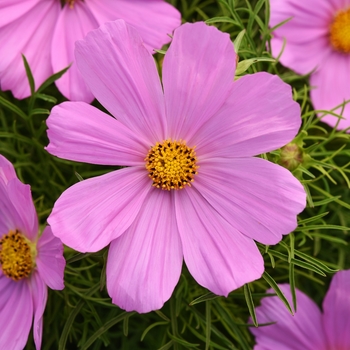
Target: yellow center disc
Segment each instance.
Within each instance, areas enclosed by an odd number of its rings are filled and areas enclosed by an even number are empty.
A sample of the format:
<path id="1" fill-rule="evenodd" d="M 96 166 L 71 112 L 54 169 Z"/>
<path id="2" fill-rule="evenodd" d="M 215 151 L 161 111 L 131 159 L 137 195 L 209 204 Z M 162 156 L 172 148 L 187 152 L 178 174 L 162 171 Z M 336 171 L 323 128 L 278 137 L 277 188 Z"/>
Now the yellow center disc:
<path id="1" fill-rule="evenodd" d="M 18 231 L 9 231 L 9 233 L 3 236 L 0 240 L 0 265 L 5 276 L 9 277 L 15 281 L 18 281 L 29 276 L 34 266 L 36 252 L 35 249 L 35 245 L 32 243 Z"/>
<path id="2" fill-rule="evenodd" d="M 346 53 L 350 53 L 350 9 L 338 12 L 333 21 L 330 28 L 330 42 L 334 49 L 340 52 Z"/>
<path id="3" fill-rule="evenodd" d="M 178 141 L 172 141 L 169 139 L 152 146 L 145 159 L 146 163 L 146 168 L 149 172 L 149 176 L 153 181 L 153 186 L 165 190 L 171 190 L 173 189 L 178 190 L 184 188 L 185 184 L 190 186 L 190 183 L 194 181 L 194 177 L 197 173 L 198 166 L 196 164 L 197 160 L 195 151 L 194 150 L 195 147 L 191 148 L 187 146 L 185 141 L 182 140 Z"/>

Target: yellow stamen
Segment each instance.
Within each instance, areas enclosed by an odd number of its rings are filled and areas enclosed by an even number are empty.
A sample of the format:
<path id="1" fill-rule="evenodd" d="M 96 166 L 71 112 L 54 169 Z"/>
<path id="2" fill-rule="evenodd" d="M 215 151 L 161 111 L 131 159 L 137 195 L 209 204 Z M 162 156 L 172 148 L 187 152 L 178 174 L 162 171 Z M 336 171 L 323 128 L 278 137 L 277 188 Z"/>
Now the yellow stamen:
<path id="1" fill-rule="evenodd" d="M 9 231 L 9 233 L 4 235 L 0 240 L 0 266 L 5 276 L 9 277 L 15 281 L 18 281 L 29 276 L 35 265 L 36 248 L 34 244 L 31 242 L 18 231 Z"/>
<path id="2" fill-rule="evenodd" d="M 350 8 L 343 11 L 338 12 L 335 17 L 331 25 L 330 30 L 330 42 L 334 49 L 340 52 L 346 53 L 350 53 Z"/>
<path id="3" fill-rule="evenodd" d="M 182 140 L 176 141 L 172 141 L 169 139 L 160 143 L 156 143 L 150 150 L 145 160 L 146 162 L 146 168 L 149 172 L 149 176 L 153 181 L 153 186 L 165 190 L 178 190 L 184 188 L 185 185 L 191 186 L 190 183 L 194 181 L 194 177 L 197 173 L 198 166 L 196 164 L 197 161 L 196 154 L 193 148 L 186 146 L 186 142 Z"/>

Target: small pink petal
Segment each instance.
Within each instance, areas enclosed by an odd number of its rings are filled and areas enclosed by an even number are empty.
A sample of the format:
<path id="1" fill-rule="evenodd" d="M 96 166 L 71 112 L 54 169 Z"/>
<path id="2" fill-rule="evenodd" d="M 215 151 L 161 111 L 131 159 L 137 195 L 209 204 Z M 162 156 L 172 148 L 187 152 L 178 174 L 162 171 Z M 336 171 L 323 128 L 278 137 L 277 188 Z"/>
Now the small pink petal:
<path id="1" fill-rule="evenodd" d="M 0 224 L 0 234 L 6 234 L 10 230 L 14 230 L 18 229 L 31 240 L 35 240 L 38 229 L 38 225 L 37 216 L 33 202 L 29 185 L 25 185 L 18 179 L 13 166 L 6 158 L 0 155 Z"/>
<path id="2" fill-rule="evenodd" d="M 345 101 L 350 99 L 350 80 L 344 77 L 350 77 L 350 58 L 342 53 L 332 52 L 320 65 L 317 71 L 310 77 L 311 93 L 311 100 L 316 110 L 330 110 L 341 104 Z M 344 129 L 350 127 L 350 103 L 346 105 L 342 114 L 342 107 L 336 109 L 334 112 L 342 115 L 343 119 L 341 119 L 338 125 L 337 129 Z M 332 126 L 336 125 L 338 118 L 335 116 L 329 114 L 324 117 L 321 120 Z M 320 117 L 323 113 L 319 113 Z"/>
<path id="3" fill-rule="evenodd" d="M 153 57 L 145 47 L 137 31 L 122 20 L 105 23 L 99 29 L 91 31 L 84 40 L 76 42 L 76 59 L 78 67 L 91 91 L 103 106 L 122 123 L 137 133 L 145 136 L 151 145 L 164 140 L 166 124 L 165 117 L 163 95 L 158 73 Z"/>
<path id="4" fill-rule="evenodd" d="M 86 0 L 86 4 L 97 19 L 100 24 L 118 19 L 122 19 L 137 29 L 149 50 L 152 52 L 153 48 L 158 49 L 171 40 L 168 35 L 181 24 L 181 15 L 177 9 L 166 2 L 162 0 L 105 0 L 102 2 L 98 0 Z"/>
<path id="5" fill-rule="evenodd" d="M 233 82 L 236 63 L 236 56 L 233 45 L 228 34 L 224 34 L 214 27 L 210 27 L 202 22 L 192 24 L 187 23 L 175 30 L 172 43 L 165 56 L 163 64 L 163 83 L 169 129 L 168 136 L 174 139 L 181 139 L 189 140 L 203 124 L 217 112 L 226 99 Z"/>
<path id="6" fill-rule="evenodd" d="M 14 21 L 5 26 L 0 28 L 0 86 L 1 90 L 11 90 L 15 97 L 21 99 L 29 96 L 30 92 L 29 83 L 26 74 L 21 54 L 25 55 L 33 74 L 36 88 L 37 88 L 53 73 L 50 61 L 51 52 L 50 47 L 54 26 L 60 10 L 60 2 L 51 0 L 49 1 L 40 1 L 30 10 Z"/>
<path id="7" fill-rule="evenodd" d="M 326 58 L 331 51 L 332 50 L 329 45 L 328 39 L 321 39 L 311 42 L 304 44 L 295 44 L 288 41 L 288 44 L 284 46 L 284 39 L 276 37 L 271 40 L 272 55 L 275 57 L 279 56 L 282 52 L 282 54 L 279 61 L 285 66 L 293 70 L 297 73 L 303 75 L 311 73 L 319 67 Z M 311 55 L 305 55 L 305 52 L 311 52 Z"/>
<path id="8" fill-rule="evenodd" d="M 0 238 L 5 234 L 6 234 L 11 230 L 15 230 L 18 222 L 21 222 L 21 218 L 18 215 L 18 213 L 14 207 L 10 199 L 9 194 L 7 183 L 0 177 L 0 213 L 1 211 L 0 220 Z"/>
<path id="9" fill-rule="evenodd" d="M 306 74 L 310 72 L 323 62 L 325 55 L 330 49 L 329 40 L 329 28 L 335 12 L 332 8 L 330 1 L 323 1 L 313 0 L 302 2 L 295 0 L 272 0 L 270 4 L 270 27 L 273 27 L 290 18 L 292 18 L 286 23 L 274 30 L 272 34 L 271 44 L 274 57 L 276 57 L 284 50 L 279 62 L 300 74 Z M 287 42 L 283 49 L 283 41 Z"/>
<path id="10" fill-rule="evenodd" d="M 182 248 L 175 217 L 173 194 L 153 188 L 146 198 L 140 211 L 133 223 L 122 236 L 112 241 L 109 250 L 107 266 L 107 288 L 113 302 L 126 311 L 136 310 L 140 313 L 144 313 L 161 308 L 170 297 L 179 279 L 182 265 Z"/>
<path id="11" fill-rule="evenodd" d="M 25 185 L 17 179 L 14 179 L 8 182 L 8 189 L 9 197 L 14 207 L 18 214 L 18 221 L 15 223 L 18 229 L 29 239 L 34 241 L 36 239 L 38 232 L 38 220 L 36 210 L 32 198 L 30 187 L 29 185 Z"/>
<path id="12" fill-rule="evenodd" d="M 61 239 L 63 243 L 76 250 L 82 252 L 95 252 L 105 247 L 114 239 L 115 239 L 125 232 L 135 219 L 144 201 L 152 186 L 152 182 L 147 175 L 147 170 L 143 167 L 133 167 L 110 172 L 102 176 L 88 179 L 80 182 L 67 189 L 59 198 L 56 202 L 52 212 L 48 219 L 53 234 L 57 237 Z"/>
<path id="13" fill-rule="evenodd" d="M 194 188 L 187 188 L 175 193 L 176 218 L 181 238 L 183 249 L 185 262 L 191 274 L 199 284 L 216 294 L 227 296 L 229 292 L 240 287 L 246 283 L 260 278 L 264 270 L 264 263 L 261 255 L 253 240 L 243 235 L 228 223 Z"/>
<path id="14" fill-rule="evenodd" d="M 290 142 L 297 134 L 301 124 L 300 109 L 299 104 L 293 101 L 291 86 L 285 83 L 277 76 L 262 72 L 251 75 L 247 75 L 234 82 L 233 86 L 227 99 L 215 116 L 202 126 L 188 143 L 196 146 L 196 154 L 201 158 L 224 157 L 230 158 L 251 156 L 274 150 Z"/>
<path id="15" fill-rule="evenodd" d="M 0 338 L 0 349 L 23 350 L 26 344 L 32 323 L 33 313 L 33 306 L 32 295 L 27 280 L 23 280 L 16 282 L 0 273 L 0 291 L 1 295 L 0 302 L 0 327 L 1 331 Z"/>
<path id="16" fill-rule="evenodd" d="M 64 96 L 70 100 L 79 101 L 83 101 L 90 103 L 95 99 L 81 76 L 74 61 L 74 45 L 77 40 L 83 39 L 88 32 L 98 27 L 97 21 L 84 2 L 76 1 L 71 9 L 67 3 L 62 9 L 58 18 L 52 40 L 52 53 L 51 58 L 53 71 L 57 72 L 72 64 L 68 71 L 56 82 L 57 87 Z"/>
<path id="17" fill-rule="evenodd" d="M 257 344 L 253 350 L 273 349 L 284 350 L 327 350 L 326 343 L 322 327 L 321 312 L 315 303 L 306 295 L 302 292 L 296 289 L 297 303 L 297 310 L 294 316 L 292 316 L 278 296 L 266 297 L 261 300 L 261 306 L 256 308 L 256 315 L 259 324 L 276 322 L 276 324 L 266 326 L 254 327 L 249 328 L 254 335 Z M 279 287 L 292 306 L 292 298 L 289 284 L 283 284 Z M 266 293 L 274 293 L 273 289 L 269 289 Z"/>
<path id="18" fill-rule="evenodd" d="M 335 275 L 334 275 L 327 293 L 323 301 L 323 327 L 328 343 L 327 349 L 336 350 L 345 350 L 350 349 L 350 300 L 349 296 L 350 286 L 350 270 L 338 271 Z"/>
<path id="19" fill-rule="evenodd" d="M 46 305 L 47 299 L 47 287 L 37 271 L 33 271 L 31 276 L 28 281 L 29 281 L 32 296 L 33 300 L 34 313 L 33 328 L 33 335 L 36 349 L 40 349 L 42 341 L 43 321 L 43 316 Z"/>
<path id="20" fill-rule="evenodd" d="M 270 27 L 274 27 L 287 19 L 292 17 L 292 19 L 277 29 L 279 33 L 291 36 L 294 42 L 302 42 L 310 37 L 317 38 L 317 32 L 323 30 L 324 35 L 330 20 L 334 14 L 334 10 L 331 1 L 327 1 L 311 0 L 303 2 L 296 0 L 270 0 Z M 301 34 L 300 30 L 304 30 Z"/>
<path id="21" fill-rule="evenodd" d="M 40 277 L 45 283 L 48 286 L 52 289 L 58 290 L 62 290 L 64 287 L 64 283 L 63 279 L 66 262 L 63 256 L 63 245 L 61 241 L 53 235 L 50 226 L 47 225 L 38 241 L 37 246 L 37 250 L 36 263 L 38 271 Z"/>
<path id="22" fill-rule="evenodd" d="M 47 131 L 50 142 L 46 149 L 49 153 L 65 159 L 95 164 L 132 166 L 133 165 L 144 165 L 144 159 L 147 154 L 149 146 L 146 141 L 135 135 L 135 133 L 114 118 L 102 112 L 98 109 L 83 102 L 66 102 L 54 107 L 47 121 L 48 131 Z"/>
<path id="23" fill-rule="evenodd" d="M 306 204 L 306 196 L 303 186 L 289 171 L 282 167 L 260 158 L 218 159 L 206 160 L 199 163 L 200 167 L 194 181 L 193 185 L 216 211 L 222 216 L 236 229 L 245 235 L 264 244 L 276 244 L 282 239 L 282 235 L 288 234 L 297 227 L 296 215 L 303 210 Z"/>
<path id="24" fill-rule="evenodd" d="M 17 177 L 12 179 L 6 183 L 3 180 L 0 176 L 0 235 L 8 233 L 9 230 L 15 230 L 17 229 L 29 239 L 33 241 L 35 240 L 38 233 L 38 221 L 36 212 L 31 195 L 30 186 L 22 183 Z"/>
<path id="25" fill-rule="evenodd" d="M 6 185 L 8 181 L 14 178 L 17 178 L 16 171 L 15 173 L 14 167 L 11 162 L 8 161 L 5 157 L 0 154 L 0 179 L 1 177 Z"/>

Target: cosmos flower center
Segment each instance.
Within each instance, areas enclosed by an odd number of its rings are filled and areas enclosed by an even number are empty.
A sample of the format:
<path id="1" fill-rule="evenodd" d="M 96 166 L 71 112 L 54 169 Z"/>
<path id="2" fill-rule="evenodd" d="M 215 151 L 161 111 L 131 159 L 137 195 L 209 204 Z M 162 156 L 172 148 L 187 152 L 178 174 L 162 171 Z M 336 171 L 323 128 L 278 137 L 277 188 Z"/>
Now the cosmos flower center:
<path id="1" fill-rule="evenodd" d="M 149 172 L 149 176 L 153 181 L 153 186 L 165 190 L 176 190 L 183 189 L 186 185 L 190 186 L 190 183 L 194 181 L 194 177 L 197 173 L 198 166 L 196 165 L 197 159 L 195 151 L 194 152 L 195 147 L 192 148 L 187 146 L 185 141 L 182 140 L 176 141 L 169 139 L 159 143 L 157 142 L 149 151 L 145 159 L 146 163 L 146 168 Z"/>
<path id="2" fill-rule="evenodd" d="M 18 231 L 9 231 L 9 233 L 3 236 L 0 240 L 0 265 L 5 276 L 9 277 L 15 281 L 18 281 L 29 276 L 35 264 L 35 260 L 36 250 L 35 245 L 31 242 Z"/>
<path id="3" fill-rule="evenodd" d="M 331 44 L 335 50 L 345 53 L 350 53 L 350 9 L 342 11 L 338 12 L 333 21 L 330 28 L 330 40 Z"/>

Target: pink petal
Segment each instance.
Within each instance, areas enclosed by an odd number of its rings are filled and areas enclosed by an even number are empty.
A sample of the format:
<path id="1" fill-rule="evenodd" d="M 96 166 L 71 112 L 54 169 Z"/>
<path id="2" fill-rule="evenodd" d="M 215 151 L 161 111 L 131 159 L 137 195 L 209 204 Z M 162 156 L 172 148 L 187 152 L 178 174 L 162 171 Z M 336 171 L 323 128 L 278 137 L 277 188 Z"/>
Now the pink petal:
<path id="1" fill-rule="evenodd" d="M 19 216 L 10 199 L 9 194 L 7 183 L 0 177 L 0 213 L 1 211 L 0 220 L 0 238 L 10 230 L 15 230 L 18 222 L 21 222 L 21 218 Z"/>
<path id="2" fill-rule="evenodd" d="M 227 296 L 229 292 L 240 287 L 246 283 L 260 278 L 264 270 L 264 263 L 261 255 L 253 240 L 241 234 L 225 220 L 220 215 L 194 188 L 187 188 L 175 193 L 175 202 L 177 223 L 181 238 L 183 249 L 185 262 L 191 274 L 199 284 L 216 294 Z"/>
<path id="3" fill-rule="evenodd" d="M 0 340 L 0 349 L 22 350 L 26 345 L 30 329 L 32 324 L 33 312 L 33 303 L 30 289 L 26 279 L 16 282 L 0 274 L 0 292 L 1 296 L 0 301 L 0 327 L 1 331 Z"/>
<path id="4" fill-rule="evenodd" d="M 320 65 L 318 70 L 311 76 L 310 83 L 312 89 L 310 94 L 313 105 L 318 110 L 331 110 L 345 101 L 350 99 L 350 80 L 346 77 L 350 77 L 350 61 L 349 56 L 336 52 L 332 52 Z M 341 119 L 337 129 L 344 129 L 350 127 L 350 105 L 348 102 L 342 114 L 343 119 Z M 334 127 L 339 118 L 331 115 L 327 115 L 320 120 Z M 341 114 L 342 106 L 334 111 L 336 113 Z M 320 117 L 323 113 L 319 113 Z"/>
<path id="5" fill-rule="evenodd" d="M 282 239 L 282 235 L 288 234 L 297 227 L 296 215 L 302 211 L 306 204 L 306 195 L 302 185 L 289 171 L 282 167 L 260 158 L 238 158 L 236 159 L 218 159 L 206 160 L 199 163 L 200 167 L 194 180 L 193 185 L 216 211 L 221 215 L 236 229 L 245 235 L 264 244 L 276 244 Z"/>
<path id="6" fill-rule="evenodd" d="M 64 283 L 63 279 L 66 262 L 63 256 L 63 245 L 61 241 L 57 238 L 53 236 L 50 226 L 47 225 L 38 241 L 37 246 L 37 250 L 36 263 L 38 271 L 40 277 L 45 283 L 48 286 L 52 289 L 58 290 L 62 290 L 64 287 Z"/>
<path id="7" fill-rule="evenodd" d="M 12 290 L 17 286 L 17 283 L 12 280 L 13 279 L 8 278 L 3 274 L 3 270 L 1 268 L 0 270 L 0 289 L 1 293 L 0 304 L 0 311 L 3 310 L 6 305 L 8 300 L 12 294 Z"/>
<path id="8" fill-rule="evenodd" d="M 328 39 L 321 39 L 303 44 L 295 44 L 288 41 L 288 44 L 283 48 L 284 39 L 276 37 L 271 40 L 271 44 L 272 52 L 273 57 L 277 57 L 282 53 L 279 61 L 285 66 L 293 70 L 297 73 L 302 75 L 312 73 L 312 71 L 318 68 L 321 63 L 325 60 L 327 56 L 332 50 L 328 43 Z M 305 52 L 309 52 L 312 54 L 305 54 Z"/>
<path id="9" fill-rule="evenodd" d="M 106 0 L 102 2 L 98 0 L 86 0 L 86 4 L 97 19 L 100 24 L 118 19 L 123 19 L 129 24 L 135 27 L 141 35 L 146 45 L 152 53 L 153 48 L 158 49 L 171 40 L 168 35 L 181 24 L 181 15 L 178 10 L 166 2 L 162 0 Z"/>
<path id="10" fill-rule="evenodd" d="M 41 0 L 2 0 L 0 4 L 0 10 L 1 14 L 0 21 L 0 27 L 2 27 L 12 22 L 22 16 L 37 4 Z"/>
<path id="11" fill-rule="evenodd" d="M 14 178 L 17 178 L 14 168 L 11 162 L 8 161 L 5 157 L 0 154 L 0 179 L 1 177 L 6 185 L 8 181 Z"/>
<path id="12" fill-rule="evenodd" d="M 340 10 L 348 9 L 349 3 L 349 1 L 347 0 L 329 0 L 330 3 L 333 9 L 334 14 L 335 13 Z"/>
<path id="13" fill-rule="evenodd" d="M 99 177 L 91 178 L 80 182 L 67 189 L 59 198 L 56 202 L 52 212 L 48 219 L 53 234 L 57 237 L 61 239 L 63 243 L 76 250 L 82 252 L 95 252 L 106 246 L 114 239 L 120 236 L 132 223 L 135 219 L 148 193 L 152 186 L 152 182 L 147 175 L 146 169 L 142 167 L 133 167 L 114 171 Z"/>
<path id="14" fill-rule="evenodd" d="M 25 55 L 32 71 L 35 81 L 36 88 L 53 73 L 50 62 L 50 46 L 55 23 L 60 10 L 60 2 L 51 0 L 49 1 L 40 1 L 31 9 L 18 19 L 0 28 L 0 88 L 3 90 L 11 90 L 15 97 L 20 99 L 30 96 L 30 89 L 21 54 Z"/>
<path id="15" fill-rule="evenodd" d="M 174 37 L 170 47 L 165 56 L 163 64 L 163 83 L 169 129 L 169 137 L 188 140 L 203 124 L 217 112 L 226 99 L 232 85 L 234 76 L 236 57 L 232 43 L 228 34 L 223 33 L 214 27 L 210 27 L 202 22 L 193 24 L 187 23 L 175 30 Z"/>
<path id="16" fill-rule="evenodd" d="M 42 341 L 43 321 L 43 316 L 46 305 L 47 299 L 47 287 L 44 282 L 35 270 L 30 277 L 29 282 L 33 299 L 34 312 L 33 331 L 34 340 L 36 349 L 40 349 Z"/>
<path id="17" fill-rule="evenodd" d="M 270 26 L 273 27 L 279 24 L 287 19 L 292 17 L 293 19 L 277 29 L 281 33 L 289 35 L 297 42 L 302 42 L 310 37 L 317 37 L 317 31 L 323 30 L 324 34 L 327 29 L 327 27 L 334 14 L 334 10 L 331 1 L 317 0 L 311 0 L 303 2 L 296 0 L 270 0 Z M 302 33 L 298 32 L 303 29 Z"/>
<path id="18" fill-rule="evenodd" d="M 150 146 L 159 141 L 165 139 L 165 133 L 166 123 L 164 115 L 164 106 L 162 90 L 156 66 L 152 56 L 145 47 L 137 31 L 122 20 L 104 24 L 100 28 L 89 33 L 84 40 L 76 42 L 76 59 L 78 67 L 91 91 L 107 110 L 126 126 L 138 134 L 143 135 L 149 140 Z"/>
<path id="19" fill-rule="evenodd" d="M 324 313 L 323 320 L 323 328 L 328 341 L 328 349 L 333 350 L 341 349 L 342 350 L 350 349 L 350 300 L 349 296 L 350 284 L 350 270 L 338 271 L 335 275 L 334 275 L 327 293 L 323 302 L 323 309 Z"/>
<path id="20" fill-rule="evenodd" d="M 96 164 L 129 166 L 134 165 L 145 165 L 144 160 L 147 154 L 149 147 L 146 141 L 135 135 L 135 133 L 114 118 L 83 102 L 65 102 L 53 108 L 51 114 L 47 120 L 48 130 L 48 135 L 50 142 L 46 149 L 49 153 L 65 159 Z"/>
<path id="21" fill-rule="evenodd" d="M 29 185 L 24 185 L 21 181 L 16 178 L 12 178 L 6 184 L 0 176 L 0 234 L 6 234 L 10 230 L 15 230 L 17 229 L 29 239 L 33 241 L 35 240 L 38 232 L 38 221 L 37 216 L 33 202 Z"/>
<path id="22" fill-rule="evenodd" d="M 249 328 L 254 335 L 257 344 L 253 350 L 265 349 L 292 350 L 326 350 L 327 348 L 322 327 L 321 312 L 315 303 L 306 295 L 302 292 L 296 289 L 297 303 L 297 310 L 294 316 L 292 316 L 278 296 L 266 297 L 261 300 L 261 306 L 256 308 L 257 319 L 259 324 L 272 322 L 276 322 L 276 324 L 266 326 L 254 327 Z M 283 284 L 278 285 L 292 306 L 292 298 L 289 284 Z M 267 293 L 274 293 L 271 288 Z"/>
<path id="23" fill-rule="evenodd" d="M 204 158 L 217 157 L 242 157 L 255 155 L 274 150 L 290 142 L 296 135 L 301 124 L 300 109 L 299 104 L 293 101 L 291 87 L 285 83 L 277 76 L 262 72 L 251 75 L 246 75 L 235 82 L 226 101 L 216 115 L 205 124 L 201 128 L 188 143 L 196 146 L 197 156 Z"/>
<path id="24" fill-rule="evenodd" d="M 176 222 L 173 194 L 153 188 L 146 198 L 140 211 L 133 223 L 122 236 L 111 242 L 108 256 L 107 269 L 107 288 L 113 302 L 126 311 L 135 310 L 142 313 L 160 309 L 170 297 L 179 279 L 182 265 L 182 250 Z"/>
<path id="25" fill-rule="evenodd" d="M 20 230 L 27 238 L 34 241 L 36 239 L 38 232 L 38 220 L 35 207 L 33 203 L 30 187 L 29 185 L 25 185 L 17 179 L 14 179 L 8 182 L 8 189 L 9 197 L 14 207 L 18 214 L 18 221 L 15 222 L 16 228 Z"/>
<path id="26" fill-rule="evenodd" d="M 301 2 L 297 0 L 272 0 L 270 4 L 270 28 L 292 17 L 292 19 L 278 28 L 272 33 L 273 37 L 271 41 L 273 55 L 276 57 L 281 53 L 283 45 L 283 41 L 286 40 L 286 45 L 280 60 L 282 64 L 294 70 L 300 74 L 305 74 L 309 73 L 319 65 L 323 60 L 324 55 L 330 50 L 329 37 L 329 27 L 333 18 L 334 12 L 329 1 L 323 1 L 313 0 Z"/>
<path id="27" fill-rule="evenodd" d="M 71 9 L 67 3 L 61 11 L 57 22 L 52 40 L 52 53 L 51 58 L 53 71 L 57 72 L 72 64 L 68 71 L 56 82 L 56 84 L 61 93 L 70 100 L 83 101 L 90 103 L 93 101 L 94 97 L 81 76 L 74 61 L 74 45 L 77 40 L 83 39 L 88 32 L 98 27 L 98 23 L 86 5 L 86 4 L 80 1 L 76 1 Z"/>

